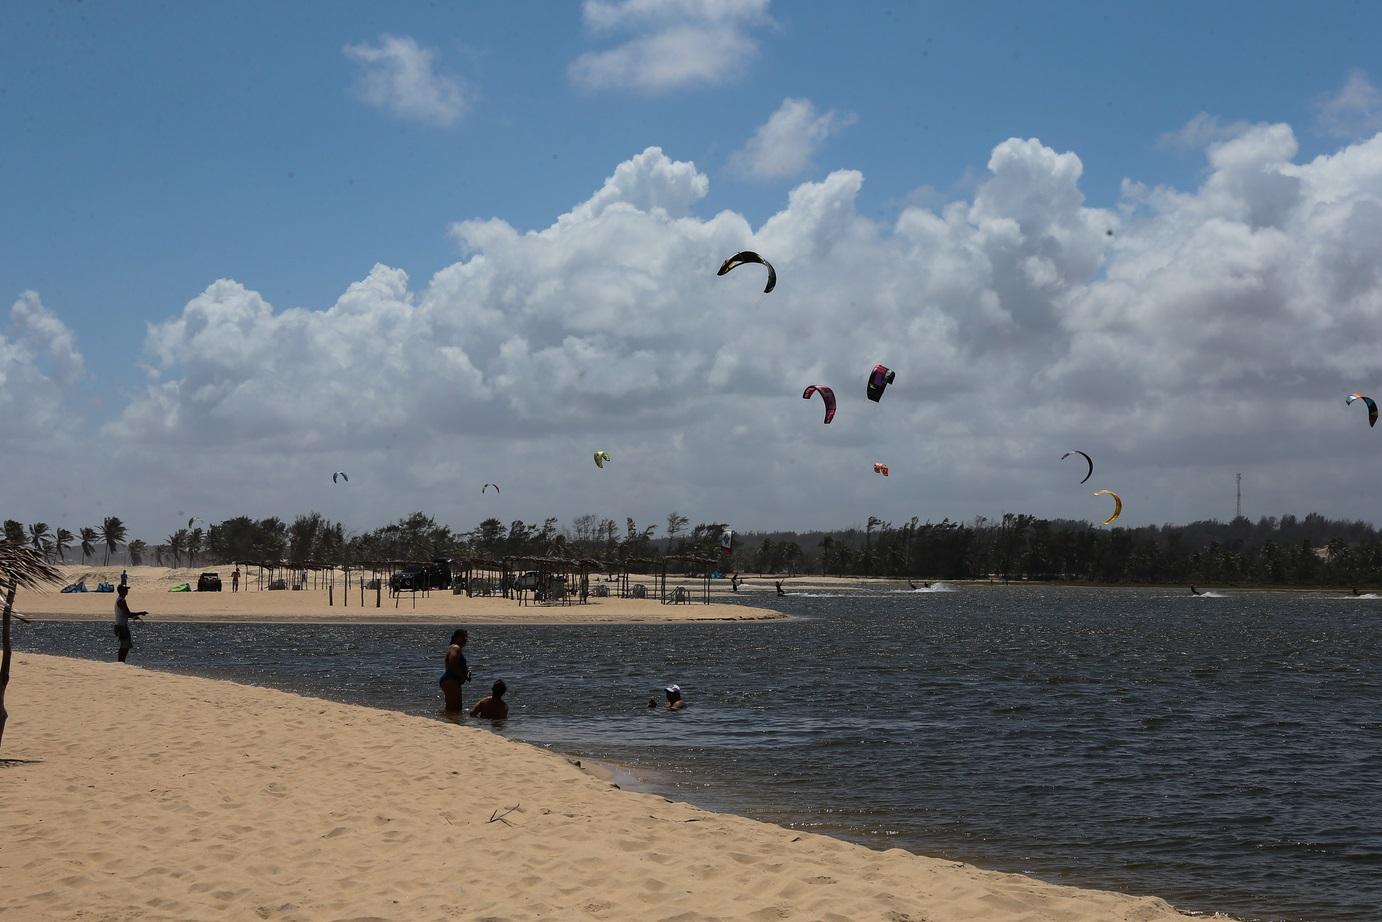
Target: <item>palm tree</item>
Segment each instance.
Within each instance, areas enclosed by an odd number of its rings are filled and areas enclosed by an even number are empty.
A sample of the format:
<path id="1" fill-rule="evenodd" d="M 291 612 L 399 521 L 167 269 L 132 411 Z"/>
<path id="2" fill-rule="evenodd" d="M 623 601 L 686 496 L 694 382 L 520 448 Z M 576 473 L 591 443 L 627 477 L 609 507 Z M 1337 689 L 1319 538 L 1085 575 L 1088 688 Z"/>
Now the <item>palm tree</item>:
<path id="1" fill-rule="evenodd" d="M 3 612 L 0 616 L 0 696 L 0 741 L 4 740 L 3 734 L 8 715 L 4 705 L 5 690 L 9 682 L 12 656 L 11 637 L 11 620 L 15 595 L 18 588 L 23 587 L 35 588 L 43 584 L 60 582 L 62 575 L 37 552 L 23 543 L 16 543 L 5 540 L 0 542 L 0 589 L 4 594 Z"/>
<path id="2" fill-rule="evenodd" d="M 867 519 L 865 561 L 867 569 L 867 575 L 873 575 L 873 551 L 871 541 L 871 537 L 873 530 L 881 524 L 881 520 L 871 514 Z"/>
<path id="3" fill-rule="evenodd" d="M 119 544 L 124 543 L 127 528 L 118 517 L 105 517 L 99 535 L 101 541 L 105 544 L 106 550 L 104 565 L 109 565 L 110 556 L 116 549 Z"/>
<path id="4" fill-rule="evenodd" d="M 57 529 L 56 536 L 53 546 L 57 552 L 61 562 L 65 563 L 65 550 L 69 549 L 74 538 L 73 533 L 66 529 L 61 527 Z"/>
<path id="5" fill-rule="evenodd" d="M 47 559 L 51 552 L 52 548 L 51 534 L 47 523 L 39 522 L 30 524 L 29 529 L 32 546 Z"/>
<path id="6" fill-rule="evenodd" d="M 141 539 L 136 539 L 127 543 L 127 552 L 129 556 L 131 566 L 141 566 L 144 555 L 148 549 L 147 543 Z"/>
<path id="7" fill-rule="evenodd" d="M 165 538 L 166 549 L 172 555 L 175 569 L 181 565 L 181 554 L 184 549 L 187 533 L 186 529 L 179 529 Z"/>
<path id="8" fill-rule="evenodd" d="M 198 527 L 191 530 L 186 536 L 186 547 L 189 558 L 189 566 L 196 567 L 196 556 L 202 549 L 204 538 L 204 533 L 202 528 Z"/>
<path id="9" fill-rule="evenodd" d="M 89 556 L 94 556 L 95 552 L 95 543 L 98 537 L 96 530 L 90 527 L 84 527 L 80 529 L 82 561 L 84 565 Z"/>

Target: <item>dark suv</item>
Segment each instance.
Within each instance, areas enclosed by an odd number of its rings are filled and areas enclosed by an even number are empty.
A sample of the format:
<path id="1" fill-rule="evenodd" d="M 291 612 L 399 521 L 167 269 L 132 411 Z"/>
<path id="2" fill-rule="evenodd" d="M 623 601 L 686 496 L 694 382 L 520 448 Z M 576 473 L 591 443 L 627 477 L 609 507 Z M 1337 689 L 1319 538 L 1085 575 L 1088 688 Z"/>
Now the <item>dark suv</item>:
<path id="1" fill-rule="evenodd" d="M 204 572 L 199 577 L 197 583 L 197 592 L 206 592 L 210 591 L 219 592 L 223 589 L 218 572 Z"/>
<path id="2" fill-rule="evenodd" d="M 434 589 L 445 589 L 450 587 L 452 578 L 448 559 L 438 558 L 426 564 L 409 564 L 389 578 L 389 589 L 394 592 Z"/>

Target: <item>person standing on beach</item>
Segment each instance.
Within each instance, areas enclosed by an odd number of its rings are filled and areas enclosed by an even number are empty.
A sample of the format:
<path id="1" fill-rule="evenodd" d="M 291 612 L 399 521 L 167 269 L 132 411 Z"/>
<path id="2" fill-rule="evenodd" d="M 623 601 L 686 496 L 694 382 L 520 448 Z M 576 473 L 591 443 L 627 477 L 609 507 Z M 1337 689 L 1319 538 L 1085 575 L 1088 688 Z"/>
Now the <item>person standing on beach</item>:
<path id="1" fill-rule="evenodd" d="M 132 636 L 128 625 L 131 619 L 138 620 L 149 613 L 146 611 L 134 612 L 130 610 L 127 600 L 128 586 L 123 584 L 117 589 L 117 599 L 115 603 L 115 617 L 114 632 L 119 640 L 118 661 L 124 664 L 132 647 Z"/>
<path id="2" fill-rule="evenodd" d="M 126 570 L 122 569 L 122 572 L 120 576 L 120 581 L 119 583 L 120 587 L 128 587 L 128 578 Z"/>
<path id="3" fill-rule="evenodd" d="M 231 575 L 232 583 L 232 591 L 237 593 L 240 580 L 240 572 L 238 566 L 236 566 Z"/>
<path id="4" fill-rule="evenodd" d="M 470 679 L 470 674 L 463 650 L 468 641 L 468 632 L 463 629 L 457 629 L 453 633 L 445 658 L 445 668 L 439 679 L 439 684 L 446 701 L 446 712 L 451 713 L 459 713 L 463 711 L 463 684 Z"/>
<path id="5" fill-rule="evenodd" d="M 491 696 L 480 699 L 469 711 L 469 716 L 495 720 L 505 720 L 508 715 L 508 704 L 502 699 L 506 692 L 506 683 L 501 679 L 493 683 Z"/>

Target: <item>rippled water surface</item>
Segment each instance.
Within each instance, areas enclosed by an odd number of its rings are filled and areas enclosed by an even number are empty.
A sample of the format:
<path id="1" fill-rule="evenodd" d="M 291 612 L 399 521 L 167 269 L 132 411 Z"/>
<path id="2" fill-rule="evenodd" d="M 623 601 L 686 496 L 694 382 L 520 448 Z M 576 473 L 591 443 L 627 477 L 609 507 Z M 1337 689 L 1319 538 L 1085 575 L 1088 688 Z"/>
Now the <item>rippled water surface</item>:
<path id="1" fill-rule="evenodd" d="M 1225 912 L 1245 919 L 1382 920 L 1382 602 L 1312 595 L 1248 594 L 1199 599 L 1169 591 L 962 587 L 953 592 L 824 592 L 777 598 L 755 592 L 746 597 L 800 617 L 772 623 L 475 627 L 467 653 L 476 678 L 468 702 L 500 676 L 509 684 L 512 717 L 500 732 L 581 756 L 624 763 L 655 789 L 698 803 L 864 842 L 964 860 L 1060 882 L 1160 895 L 1182 909 Z M 181 624 L 152 621 L 135 626 L 137 664 L 244 681 L 340 700 L 425 714 L 438 713 L 437 679 L 449 631 L 445 626 Z M 114 638 L 100 622 L 19 625 L 20 649 L 113 659 Z M 675 680 L 692 705 L 683 713 L 648 712 L 648 696 Z"/>

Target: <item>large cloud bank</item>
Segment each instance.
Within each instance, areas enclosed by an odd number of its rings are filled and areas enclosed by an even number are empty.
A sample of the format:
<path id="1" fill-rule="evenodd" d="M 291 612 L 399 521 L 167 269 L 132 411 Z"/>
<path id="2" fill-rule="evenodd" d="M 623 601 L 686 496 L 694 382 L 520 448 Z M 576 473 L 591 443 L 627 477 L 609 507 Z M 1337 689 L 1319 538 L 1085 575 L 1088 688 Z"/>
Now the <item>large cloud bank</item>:
<path id="1" fill-rule="evenodd" d="M 621 164 L 593 195 L 540 230 L 521 231 L 500 219 L 459 221 L 452 229 L 463 256 L 422 285 L 380 264 L 326 309 L 276 309 L 245 284 L 222 278 L 148 333 L 149 386 L 131 397 L 103 434 L 131 502 L 213 515 L 321 510 L 361 527 L 420 506 L 463 526 L 493 512 L 506 519 L 595 512 L 653 522 L 671 509 L 748 528 L 846 525 L 873 513 L 894 521 L 1019 511 L 1092 519 L 1106 514 L 1098 486 L 1122 491 L 1131 524 L 1233 514 L 1233 473 L 1242 470 L 1249 514 L 1311 511 L 1382 518 L 1370 484 L 1382 438 L 1343 397 L 1356 388 L 1382 390 L 1382 355 L 1372 341 L 1382 316 L 1382 135 L 1301 165 L 1289 126 L 1255 124 L 1208 144 L 1206 179 L 1193 191 L 1126 185 L 1116 208 L 1090 208 L 1080 191 L 1081 159 L 1029 139 L 999 143 L 972 198 L 935 210 L 908 208 L 887 224 L 856 210 L 863 175 L 843 170 L 793 188 L 783 209 L 757 228 L 736 212 L 697 213 L 709 181 L 696 167 L 652 147 Z M 0 406 L 15 407 L 82 366 L 65 328 L 28 295 L 15 318 L 27 339 L 0 339 Z M 767 254 L 779 272 L 777 291 L 764 296 L 758 266 L 715 277 L 722 258 L 746 247 Z M 841 411 L 828 428 L 800 391 L 813 382 L 835 387 Z M 864 378 L 875 361 L 899 372 L 881 405 L 865 401 Z M 1057 460 L 1066 448 L 1083 448 L 1097 460 L 1093 481 Z M 62 416 L 49 394 L 30 406 L 27 426 Z M 503 500 L 479 496 L 484 481 L 504 483 Z M 589 456 L 605 448 L 615 461 L 599 472 Z M 332 487 L 329 473 L 350 470 L 349 489 Z M 874 459 L 890 463 L 892 478 L 872 475 Z"/>

